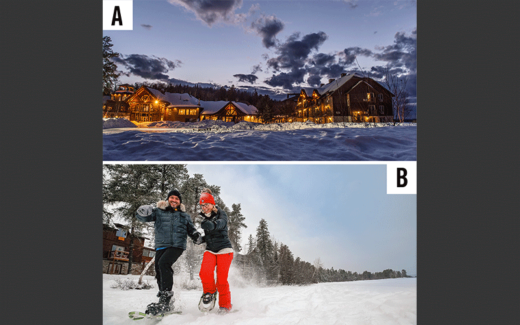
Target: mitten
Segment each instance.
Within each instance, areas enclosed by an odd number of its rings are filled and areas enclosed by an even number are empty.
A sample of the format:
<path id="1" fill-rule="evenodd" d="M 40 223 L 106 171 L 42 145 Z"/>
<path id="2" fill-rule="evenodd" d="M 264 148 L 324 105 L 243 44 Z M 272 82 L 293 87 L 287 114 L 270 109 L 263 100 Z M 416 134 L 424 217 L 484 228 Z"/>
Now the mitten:
<path id="1" fill-rule="evenodd" d="M 144 206 L 140 206 L 137 211 L 138 214 L 143 217 L 146 217 L 151 215 L 153 211 L 153 207 L 150 205 L 142 205 Z"/>
<path id="2" fill-rule="evenodd" d="M 201 224 L 201 228 L 205 230 L 210 231 L 216 228 L 216 222 L 207 220 L 204 220 Z"/>

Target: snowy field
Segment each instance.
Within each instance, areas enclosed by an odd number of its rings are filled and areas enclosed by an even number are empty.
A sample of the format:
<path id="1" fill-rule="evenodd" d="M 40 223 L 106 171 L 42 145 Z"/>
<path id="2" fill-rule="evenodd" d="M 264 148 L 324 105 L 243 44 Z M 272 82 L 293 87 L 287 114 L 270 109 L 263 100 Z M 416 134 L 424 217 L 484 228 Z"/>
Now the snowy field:
<path id="1" fill-rule="evenodd" d="M 399 325 L 416 324 L 417 310 L 416 305 L 416 278 L 404 278 L 364 281 L 328 283 L 323 283 L 305 286 L 293 286 L 257 287 L 234 284 L 230 272 L 230 285 L 233 307 L 237 312 L 225 315 L 218 315 L 215 310 L 205 315 L 198 310 L 197 305 L 202 292 L 198 290 L 179 290 L 174 288 L 177 297 L 175 305 L 182 306 L 183 313 L 179 315 L 170 315 L 159 321 L 153 320 L 144 320 L 134 321 L 128 318 L 128 312 L 134 310 L 143 311 L 148 303 L 158 301 L 156 283 L 152 276 L 144 278 L 155 285 L 151 290 L 123 290 L 111 288 L 117 278 L 138 280 L 138 276 L 103 274 L 103 324 L 196 324 L 200 325 L 223 324 L 239 324 L 262 325 L 268 324 L 337 325 L 343 324 L 356 325 Z"/>
<path id="2" fill-rule="evenodd" d="M 416 161 L 417 129 L 416 124 L 406 123 L 395 126 L 391 123 L 333 123 L 325 124 L 303 123 L 261 124 L 246 122 L 237 123 L 218 121 L 203 121 L 191 123 L 171 122 L 153 122 L 134 124 L 126 120 L 121 122 L 108 119 L 104 121 L 103 136 L 103 161 L 110 161 L 368 161 Z"/>

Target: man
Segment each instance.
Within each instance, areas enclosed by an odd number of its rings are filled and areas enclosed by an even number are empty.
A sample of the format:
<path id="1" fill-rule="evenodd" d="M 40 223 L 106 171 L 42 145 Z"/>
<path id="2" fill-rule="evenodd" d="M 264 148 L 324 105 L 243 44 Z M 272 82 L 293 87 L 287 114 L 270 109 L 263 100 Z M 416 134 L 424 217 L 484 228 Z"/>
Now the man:
<path id="1" fill-rule="evenodd" d="M 172 302 L 173 293 L 172 289 L 173 285 L 173 265 L 186 248 L 187 235 L 196 243 L 200 243 L 202 239 L 200 234 L 193 225 L 190 215 L 186 213 L 185 207 L 182 203 L 182 197 L 178 190 L 173 190 L 168 193 L 167 201 L 159 201 L 156 209 L 149 205 L 144 205 L 138 208 L 136 215 L 137 219 L 143 222 L 155 222 L 155 246 L 156 250 L 155 261 L 155 268 L 157 281 L 159 289 L 159 302 L 148 304 L 146 314 L 158 315 L 173 310 L 173 300 Z"/>

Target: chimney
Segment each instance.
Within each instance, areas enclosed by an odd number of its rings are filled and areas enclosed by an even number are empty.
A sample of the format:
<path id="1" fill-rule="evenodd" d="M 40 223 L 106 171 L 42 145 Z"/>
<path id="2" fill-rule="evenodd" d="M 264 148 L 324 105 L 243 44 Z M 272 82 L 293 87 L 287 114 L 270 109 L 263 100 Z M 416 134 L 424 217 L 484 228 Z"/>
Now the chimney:
<path id="1" fill-rule="evenodd" d="M 335 79 L 329 79 L 329 83 L 333 82 Z"/>
<path id="2" fill-rule="evenodd" d="M 346 73 L 341 73 L 341 77 L 347 76 L 346 75 Z"/>
<path id="3" fill-rule="evenodd" d="M 323 82 L 320 86 L 320 88 L 324 86 Z"/>
<path id="4" fill-rule="evenodd" d="M 290 95 L 288 94 L 287 94 L 287 98 L 288 100 Z"/>

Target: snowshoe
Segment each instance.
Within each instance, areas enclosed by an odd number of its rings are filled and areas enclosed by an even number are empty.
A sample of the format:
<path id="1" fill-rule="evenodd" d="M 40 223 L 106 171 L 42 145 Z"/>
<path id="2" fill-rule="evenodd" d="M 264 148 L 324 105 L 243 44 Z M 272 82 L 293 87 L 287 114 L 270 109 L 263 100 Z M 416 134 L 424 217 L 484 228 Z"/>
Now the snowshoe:
<path id="1" fill-rule="evenodd" d="M 201 296 L 198 307 L 201 312 L 208 312 L 212 310 L 215 306 L 217 298 L 217 291 L 216 290 L 214 294 L 209 293 L 205 293 Z"/>

